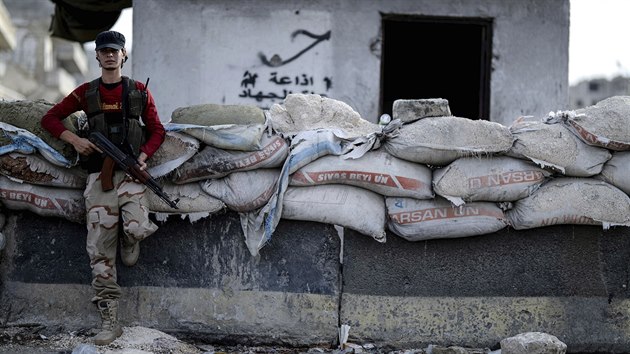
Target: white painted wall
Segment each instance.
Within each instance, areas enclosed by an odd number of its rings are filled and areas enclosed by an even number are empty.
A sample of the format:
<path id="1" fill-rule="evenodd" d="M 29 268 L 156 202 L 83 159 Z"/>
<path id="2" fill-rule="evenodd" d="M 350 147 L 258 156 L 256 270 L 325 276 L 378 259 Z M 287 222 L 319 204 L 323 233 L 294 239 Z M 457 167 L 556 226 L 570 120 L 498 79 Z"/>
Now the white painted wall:
<path id="1" fill-rule="evenodd" d="M 234 0 L 134 0 L 133 22 L 134 48 L 133 72 L 136 79 L 144 81 L 151 76 L 150 88 L 156 98 L 161 119 L 167 122 L 175 108 L 202 103 L 233 104 L 250 104 L 265 108 L 281 102 L 286 92 L 305 92 L 322 94 L 347 103 L 368 120 L 377 122 L 380 79 L 380 35 L 381 13 L 421 15 L 494 18 L 490 120 L 508 125 L 521 115 L 542 116 L 553 110 L 568 109 L 568 70 L 569 0 L 540 1 L 536 0 L 335 0 L 254 1 Z M 260 58 L 260 52 L 269 60 L 276 53 L 281 60 L 287 60 L 314 43 L 312 48 L 286 65 L 271 67 L 264 65 Z M 303 34 L 291 35 L 299 29 L 320 36 L 330 31 L 330 38 L 318 40 Z"/>

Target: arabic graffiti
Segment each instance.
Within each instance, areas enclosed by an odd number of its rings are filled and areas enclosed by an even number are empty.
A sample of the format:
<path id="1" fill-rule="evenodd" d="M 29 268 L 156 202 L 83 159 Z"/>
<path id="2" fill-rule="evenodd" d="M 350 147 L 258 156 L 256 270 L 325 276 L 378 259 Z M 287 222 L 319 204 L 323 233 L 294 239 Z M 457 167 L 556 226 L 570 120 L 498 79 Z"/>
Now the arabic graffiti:
<path id="1" fill-rule="evenodd" d="M 271 91 L 265 93 L 260 89 L 257 93 L 255 89 L 259 74 L 248 70 L 243 73 L 243 78 L 240 85 L 243 89 L 239 96 L 242 98 L 250 98 L 255 99 L 258 103 L 266 99 L 273 100 L 280 100 L 285 99 L 287 95 L 292 93 L 315 94 L 315 87 L 318 82 L 313 76 L 304 73 L 292 75 L 281 75 L 276 71 L 269 73 L 269 77 L 268 81 L 277 86 L 283 87 L 279 93 Z M 325 87 L 325 91 L 329 91 L 332 87 L 332 78 L 328 77 L 324 77 L 321 81 Z M 320 96 L 327 97 L 326 93 L 319 93 Z"/>
<path id="2" fill-rule="evenodd" d="M 295 37 L 301 34 L 309 37 L 315 39 L 315 41 L 305 48 L 300 51 L 296 54 L 288 59 L 282 60 L 278 54 L 274 54 L 269 61 L 263 53 L 259 53 L 258 55 L 264 65 L 271 67 L 278 67 L 286 64 L 291 62 L 314 47 L 319 43 L 325 40 L 329 40 L 331 36 L 331 30 L 321 35 L 316 35 L 305 30 L 301 29 L 294 31 L 291 35 L 291 40 L 295 40 Z"/>

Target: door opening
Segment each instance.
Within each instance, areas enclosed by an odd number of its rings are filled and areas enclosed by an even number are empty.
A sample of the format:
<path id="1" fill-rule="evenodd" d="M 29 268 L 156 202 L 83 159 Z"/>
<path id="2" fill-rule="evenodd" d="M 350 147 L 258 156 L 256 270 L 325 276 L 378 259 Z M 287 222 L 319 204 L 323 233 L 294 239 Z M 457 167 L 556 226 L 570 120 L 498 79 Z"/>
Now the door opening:
<path id="1" fill-rule="evenodd" d="M 466 118 L 488 120 L 490 112 L 490 84 L 492 41 L 492 20 L 480 18 L 461 18 L 396 15 L 382 14 L 381 100 L 379 112 L 392 114 L 392 103 L 398 99 L 414 99 L 437 98 L 447 99 L 453 115 Z"/>

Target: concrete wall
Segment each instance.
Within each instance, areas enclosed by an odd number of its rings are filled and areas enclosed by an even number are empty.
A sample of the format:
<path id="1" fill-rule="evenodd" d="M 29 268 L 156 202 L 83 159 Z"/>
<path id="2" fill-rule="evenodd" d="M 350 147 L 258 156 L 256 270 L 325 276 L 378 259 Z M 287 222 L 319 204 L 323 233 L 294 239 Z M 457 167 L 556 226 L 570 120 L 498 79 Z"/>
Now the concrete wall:
<path id="1" fill-rule="evenodd" d="M 381 13 L 419 15 L 492 18 L 494 23 L 491 83 L 491 120 L 507 125 L 522 115 L 544 116 L 550 111 L 568 108 L 568 87 L 569 1 L 503 0 L 468 1 L 455 0 L 333 1 L 328 0 L 290 1 L 202 1 L 136 0 L 134 4 L 134 76 L 141 81 L 151 76 L 151 89 L 156 98 L 162 121 L 169 121 L 172 111 L 179 107 L 205 103 L 230 104 L 250 104 L 265 108 L 280 102 L 284 91 L 318 93 L 347 103 L 365 119 L 376 123 L 379 112 Z M 317 40 L 304 35 L 290 36 L 295 30 L 306 30 L 319 36 L 331 31 L 330 39 L 321 39 L 313 48 L 286 65 L 274 68 L 262 64 L 260 53 L 270 60 L 276 53 L 280 60 L 287 60 Z M 421 50 L 414 43 L 410 37 L 410 50 Z M 282 78 L 288 78 L 291 83 L 283 84 Z"/>
<path id="2" fill-rule="evenodd" d="M 335 228 L 326 224 L 282 220 L 269 244 L 255 258 L 250 255 L 243 239 L 237 213 L 220 213 L 193 223 L 174 217 L 160 224 L 160 230 L 142 243 L 139 263 L 131 268 L 118 264 L 118 276 L 124 292 L 121 302 L 121 321 L 124 326 L 138 325 L 158 329 L 181 337 L 248 344 L 335 345 L 340 324 L 350 325 L 350 343 L 370 343 L 389 348 L 424 348 L 429 344 L 496 348 L 500 340 L 523 332 L 540 331 L 555 335 L 568 346 L 568 353 L 590 352 L 625 353 L 630 352 L 630 303 L 628 293 L 628 276 L 630 260 L 630 235 L 626 227 L 603 231 L 600 227 L 564 225 L 520 231 L 509 229 L 483 236 L 410 242 L 388 233 L 386 243 L 378 243 L 370 237 L 346 229 L 342 244 Z M 90 272 L 86 251 L 84 226 L 55 218 L 46 218 L 27 212 L 10 213 L 3 232 L 8 241 L 0 259 L 0 324 L 42 324 L 50 331 L 70 331 L 95 327 L 99 322 L 91 299 Z"/>

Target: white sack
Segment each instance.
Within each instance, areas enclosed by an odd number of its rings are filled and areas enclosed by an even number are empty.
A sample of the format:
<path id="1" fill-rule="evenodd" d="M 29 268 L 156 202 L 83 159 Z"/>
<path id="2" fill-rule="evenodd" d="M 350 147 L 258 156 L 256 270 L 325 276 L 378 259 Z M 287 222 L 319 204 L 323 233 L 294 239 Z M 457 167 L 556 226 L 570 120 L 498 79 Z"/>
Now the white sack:
<path id="1" fill-rule="evenodd" d="M 258 169 L 256 170 L 241 172 L 235 172 L 223 178 L 215 179 L 208 179 L 199 183 L 203 191 L 216 198 L 224 202 L 230 210 L 241 212 L 253 211 L 265 205 L 274 193 L 276 189 L 276 184 L 280 175 L 280 169 Z"/>
<path id="2" fill-rule="evenodd" d="M 383 143 L 384 148 L 392 155 L 405 160 L 437 166 L 441 166 L 451 163 L 459 157 L 488 154 L 507 151 L 513 145 L 513 137 L 508 128 L 498 123 L 481 120 L 474 120 L 452 116 L 427 117 L 401 127 L 398 136 Z"/>
<path id="3" fill-rule="evenodd" d="M 285 139 L 278 135 L 273 135 L 269 136 L 265 134 L 261 139 L 261 150 L 248 152 L 243 151 L 225 150 L 219 149 L 208 145 L 175 170 L 171 178 L 174 183 L 181 184 L 194 182 L 212 178 L 214 179 L 223 177 L 238 171 L 246 171 L 263 168 L 273 168 L 282 166 L 289 152 L 289 146 Z"/>
<path id="4" fill-rule="evenodd" d="M 630 151 L 616 151 L 612 153 L 612 158 L 606 162 L 600 174 L 595 176 L 597 178 L 607 182 L 615 186 L 625 192 L 626 194 L 630 194 Z"/>
<path id="5" fill-rule="evenodd" d="M 276 130 L 285 135 L 294 135 L 302 131 L 323 129 L 338 130 L 343 130 L 348 136 L 355 137 L 367 135 L 379 132 L 381 129 L 379 125 L 370 122 L 364 119 L 346 103 L 315 94 L 296 94 L 288 94 L 282 104 L 274 104 L 267 113 L 272 126 Z"/>
<path id="6" fill-rule="evenodd" d="M 235 105 L 213 104 L 202 104 L 180 107 L 174 110 L 171 115 L 171 119 L 172 123 L 212 126 L 230 124 L 237 124 L 241 125 L 252 124 L 261 124 L 265 122 L 265 118 L 263 110 L 258 107 L 250 105 Z"/>
<path id="7" fill-rule="evenodd" d="M 231 124 L 210 126 L 186 124 L 169 123 L 164 125 L 166 131 L 171 131 L 184 133 L 191 136 L 208 145 L 216 148 L 241 151 L 252 151 L 261 149 L 261 138 L 267 127 L 262 124 L 255 124 L 241 125 Z"/>
<path id="8" fill-rule="evenodd" d="M 54 164 L 36 154 L 32 154 L 8 153 L 10 154 L 0 155 L 0 173 L 18 182 L 24 182 L 32 184 L 54 187 L 77 189 L 83 190 L 86 186 L 87 173 L 79 167 L 64 168 Z"/>
<path id="9" fill-rule="evenodd" d="M 0 127 L 1 133 L 10 138 L 11 143 L 4 145 L 0 147 L 0 155 L 13 152 L 17 152 L 25 154 L 30 154 L 38 152 L 47 160 L 56 165 L 69 168 L 76 165 L 79 160 L 79 155 L 75 150 L 74 154 L 67 153 L 72 157 L 68 158 L 58 151 L 53 148 L 46 142 L 38 136 L 25 129 L 19 128 L 0 121 Z M 50 139 L 55 139 L 52 135 Z"/>
<path id="10" fill-rule="evenodd" d="M 373 238 L 379 242 L 386 242 L 385 223 L 386 225 L 384 200 L 381 195 L 358 187 L 334 185 L 323 185 L 307 187 L 288 187 L 283 200 L 282 219 L 312 221 L 336 225 L 351 229 Z"/>
<path id="11" fill-rule="evenodd" d="M 513 147 L 506 154 L 513 157 L 531 160 L 542 167 L 558 171 L 566 176 L 587 177 L 600 173 L 604 163 L 611 158 L 611 153 L 606 149 L 585 144 L 562 124 L 547 124 L 540 121 L 531 121 L 520 119 L 513 123 L 510 129 L 516 140 Z"/>
<path id="12" fill-rule="evenodd" d="M 5 208 L 13 210 L 28 210 L 34 213 L 42 216 L 63 218 L 73 222 L 85 224 L 85 203 L 83 195 L 83 190 L 73 189 L 65 189 L 53 187 L 48 187 L 15 182 L 4 176 L 0 176 L 0 200 Z"/>
<path id="13" fill-rule="evenodd" d="M 458 159 L 447 166 L 433 171 L 433 186 L 434 192 L 450 201 L 457 206 L 465 202 L 478 201 L 488 201 L 497 202 L 514 201 L 528 196 L 540 186 L 551 173 L 528 161 L 505 156 L 497 156 L 495 157 L 466 157 Z"/>
<path id="14" fill-rule="evenodd" d="M 321 157 L 329 154 L 359 157 L 374 146 L 370 144 L 355 145 L 356 141 L 362 139 L 362 137 L 352 140 L 347 139 L 345 132 L 337 130 L 318 130 L 301 132 L 291 139 L 291 143 L 289 155 L 283 165 L 275 191 L 268 203 L 258 210 L 240 214 L 245 241 L 252 256 L 257 256 L 259 251 L 270 239 L 281 217 L 283 205 L 282 201 L 288 185 L 289 175 L 293 173 L 300 168 Z M 366 151 L 365 145 L 370 146 Z M 393 120 L 390 124 L 395 125 Z"/>
<path id="15" fill-rule="evenodd" d="M 507 221 L 502 210 L 496 203 L 488 202 L 474 202 L 459 206 L 454 206 L 447 200 L 440 197 L 430 200 L 419 200 L 408 198 L 389 198 L 385 199 L 389 218 L 388 227 L 395 234 L 409 241 L 419 241 L 431 239 L 468 237 L 496 232 L 507 226 Z"/>
<path id="16" fill-rule="evenodd" d="M 610 184 L 593 178 L 580 178 L 562 177 L 550 181 L 544 184 L 529 197 L 514 202 L 512 209 L 508 210 L 506 214 L 513 228 L 519 230 L 562 224 L 602 225 L 604 229 L 617 225 L 630 226 L 630 198 L 624 192 Z"/>
<path id="17" fill-rule="evenodd" d="M 381 149 L 368 152 L 358 159 L 345 159 L 340 156 L 331 155 L 322 157 L 302 167 L 290 176 L 289 185 L 294 186 L 307 186 L 329 184 L 338 184 L 351 185 L 367 189 L 385 196 L 403 196 L 421 199 L 429 199 L 434 197 L 431 185 L 432 175 L 431 169 L 427 166 L 399 159 Z"/>
<path id="18" fill-rule="evenodd" d="M 176 185 L 165 181 L 160 181 L 163 191 L 169 196 L 172 201 L 179 199 L 177 205 L 177 209 L 173 208 L 148 188 L 145 194 L 149 210 L 156 213 L 181 214 L 196 214 L 201 213 L 203 217 L 222 210 L 226 207 L 223 202 L 209 195 L 202 190 L 198 183 L 192 183 L 180 185 Z"/>
<path id="19" fill-rule="evenodd" d="M 553 122 L 561 121 L 578 137 L 585 143 L 590 145 L 597 146 L 617 151 L 621 151 L 630 150 L 630 96 L 614 96 L 601 101 L 594 105 L 572 111 L 567 111 L 551 112 L 546 119 Z"/>
<path id="20" fill-rule="evenodd" d="M 147 172 L 156 178 L 161 177 L 171 172 L 193 156 L 199 149 L 200 144 L 198 140 L 184 134 L 170 131 L 166 132 L 165 139 L 153 156 L 147 162 Z"/>

